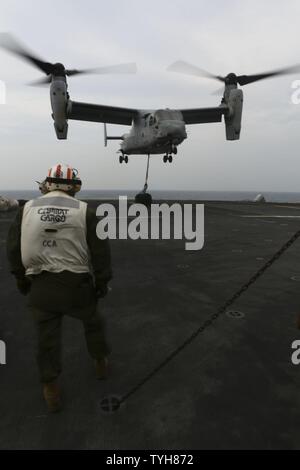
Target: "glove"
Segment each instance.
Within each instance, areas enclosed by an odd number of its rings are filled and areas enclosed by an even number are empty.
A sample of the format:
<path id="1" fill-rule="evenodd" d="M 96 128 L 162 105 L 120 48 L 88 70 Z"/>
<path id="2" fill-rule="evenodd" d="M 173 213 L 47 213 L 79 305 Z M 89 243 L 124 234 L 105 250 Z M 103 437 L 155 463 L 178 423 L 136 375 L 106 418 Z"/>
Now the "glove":
<path id="1" fill-rule="evenodd" d="M 31 283 L 29 279 L 25 277 L 23 278 L 18 278 L 16 279 L 17 283 L 17 287 L 20 293 L 25 296 L 30 292 L 31 287 Z"/>
<path id="2" fill-rule="evenodd" d="M 107 285 L 105 284 L 100 284 L 96 285 L 96 299 L 103 298 L 107 295 L 108 291 Z"/>

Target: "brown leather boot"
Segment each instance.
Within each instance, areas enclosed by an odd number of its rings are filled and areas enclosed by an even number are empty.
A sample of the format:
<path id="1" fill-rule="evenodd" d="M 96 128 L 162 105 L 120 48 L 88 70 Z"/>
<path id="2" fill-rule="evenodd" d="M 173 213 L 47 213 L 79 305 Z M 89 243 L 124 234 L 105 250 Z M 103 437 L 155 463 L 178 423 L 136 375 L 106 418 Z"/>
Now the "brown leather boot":
<path id="1" fill-rule="evenodd" d="M 59 387 L 56 381 L 53 382 L 44 384 L 43 385 L 43 392 L 44 398 L 48 407 L 48 409 L 51 413 L 55 413 L 60 411 L 62 407 L 60 393 Z"/>
<path id="2" fill-rule="evenodd" d="M 96 376 L 97 379 L 99 380 L 103 380 L 107 378 L 108 376 L 108 358 L 105 357 L 105 358 L 99 360 L 95 360 Z"/>

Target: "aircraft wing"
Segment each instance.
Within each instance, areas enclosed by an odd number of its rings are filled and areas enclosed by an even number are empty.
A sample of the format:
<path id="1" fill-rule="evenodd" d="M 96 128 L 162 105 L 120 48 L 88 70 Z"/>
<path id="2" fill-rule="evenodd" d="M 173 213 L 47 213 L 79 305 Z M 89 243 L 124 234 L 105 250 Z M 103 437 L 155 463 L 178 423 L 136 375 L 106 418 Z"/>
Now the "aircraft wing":
<path id="1" fill-rule="evenodd" d="M 138 110 L 134 109 L 125 108 L 101 105 L 78 102 L 72 101 L 70 100 L 68 104 L 67 115 L 67 119 L 75 120 L 97 122 L 114 124 L 127 125 L 131 125 L 134 118 L 138 115 Z"/>
<path id="2" fill-rule="evenodd" d="M 212 122 L 222 122 L 222 115 L 226 115 L 229 113 L 229 109 L 226 105 L 222 105 L 217 107 L 203 108 L 199 108 L 180 110 L 183 116 L 183 120 L 184 120 L 186 124 L 211 123 Z"/>

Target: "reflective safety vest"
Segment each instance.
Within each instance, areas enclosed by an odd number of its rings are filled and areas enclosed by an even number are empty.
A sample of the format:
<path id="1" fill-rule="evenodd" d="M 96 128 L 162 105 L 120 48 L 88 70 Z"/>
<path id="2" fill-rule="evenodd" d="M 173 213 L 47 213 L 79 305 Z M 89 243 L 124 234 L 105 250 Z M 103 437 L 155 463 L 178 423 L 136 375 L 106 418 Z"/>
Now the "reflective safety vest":
<path id="1" fill-rule="evenodd" d="M 46 271 L 56 273 L 66 270 L 76 273 L 90 272 L 89 261 L 89 251 L 86 238 L 87 229 L 86 224 L 86 218 L 87 204 L 72 197 L 61 191 L 53 191 L 41 197 L 27 202 L 24 207 L 21 229 L 21 250 L 22 262 L 26 271 L 26 275 L 34 275 Z"/>

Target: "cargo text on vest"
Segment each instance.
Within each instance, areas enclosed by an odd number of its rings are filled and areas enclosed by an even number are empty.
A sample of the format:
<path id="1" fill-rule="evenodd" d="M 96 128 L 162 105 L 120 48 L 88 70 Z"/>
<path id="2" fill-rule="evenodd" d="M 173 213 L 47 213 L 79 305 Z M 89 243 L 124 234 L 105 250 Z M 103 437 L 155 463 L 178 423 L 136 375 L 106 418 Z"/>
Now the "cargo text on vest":
<path id="1" fill-rule="evenodd" d="M 42 208 L 38 210 L 38 214 L 40 214 L 41 215 L 40 220 L 44 222 L 51 222 L 62 223 L 66 221 L 66 217 L 69 211 L 68 209 L 62 209 L 46 207 L 47 208 Z"/>

